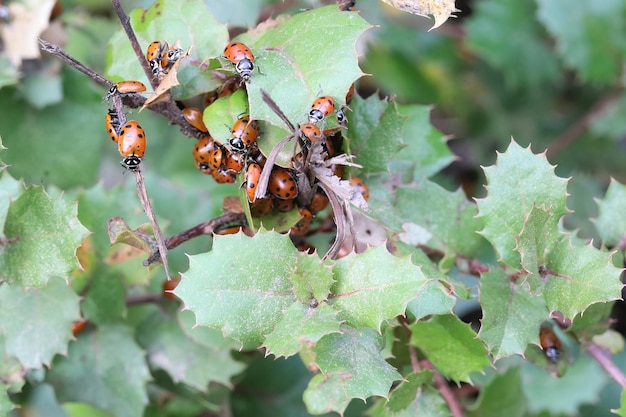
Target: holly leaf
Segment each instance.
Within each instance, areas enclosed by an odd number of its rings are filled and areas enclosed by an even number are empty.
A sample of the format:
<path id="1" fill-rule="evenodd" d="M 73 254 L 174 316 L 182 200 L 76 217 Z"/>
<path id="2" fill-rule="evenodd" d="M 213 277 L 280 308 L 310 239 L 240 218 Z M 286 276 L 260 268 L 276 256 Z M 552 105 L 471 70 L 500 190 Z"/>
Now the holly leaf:
<path id="1" fill-rule="evenodd" d="M 241 234 L 214 237 L 212 252 L 190 256 L 190 266 L 188 271 L 182 275 L 181 281 L 173 293 L 183 301 L 186 309 L 194 311 L 198 325 L 222 329 L 225 336 L 229 336 L 239 341 L 244 345 L 258 346 L 281 319 L 283 310 L 296 301 L 292 288 L 291 277 L 296 251 L 288 236 L 261 230 L 252 238 Z M 233 261 L 232 255 L 236 253 L 237 261 Z"/>
<path id="2" fill-rule="evenodd" d="M 405 145 L 402 140 L 407 116 L 402 115 L 394 102 L 379 99 L 376 94 L 364 99 L 355 94 L 350 105 L 353 110 L 350 114 L 350 121 L 348 128 L 347 137 L 350 138 L 348 146 L 350 153 L 357 156 L 356 162 L 363 167 L 363 171 L 369 173 L 382 172 L 388 170 L 388 164 Z"/>
<path id="3" fill-rule="evenodd" d="M 592 0 L 579 1 L 573 4 L 566 0 L 538 0 L 537 16 L 556 41 L 556 50 L 567 66 L 577 71 L 583 81 L 602 82 L 609 84 L 618 81 L 621 75 L 622 65 L 626 55 L 626 45 L 612 35 L 626 25 L 626 5 L 620 2 L 610 3 L 605 3 L 603 7 L 598 7 L 596 2 Z M 567 13 L 562 12 L 567 9 Z"/>
<path id="4" fill-rule="evenodd" d="M 176 320 L 153 305 L 152 313 L 137 327 L 137 339 L 140 345 L 146 349 L 148 360 L 152 367 L 161 369 L 167 372 L 175 383 L 184 383 L 202 392 L 206 392 L 210 382 L 217 382 L 232 388 L 231 378 L 242 371 L 245 367 L 243 363 L 235 361 L 230 354 L 230 349 L 220 349 L 198 343 L 187 335 Z"/>
<path id="5" fill-rule="evenodd" d="M 548 47 L 545 41 L 543 29 L 535 18 L 536 6 L 533 2 L 522 2 L 514 0 L 496 1 L 491 0 L 478 3 L 474 9 L 471 17 L 466 25 L 468 45 L 496 69 L 500 70 L 510 85 L 514 87 L 521 87 L 536 88 L 548 82 L 556 82 L 560 74 L 560 66 L 554 53 Z M 512 41 L 509 35 L 514 32 L 520 34 Z"/>
<path id="6" fill-rule="evenodd" d="M 442 315 L 433 317 L 430 321 L 420 321 L 410 326 L 411 332 L 411 344 L 419 348 L 442 374 L 456 382 L 470 382 L 470 372 L 481 372 L 485 366 L 489 366 L 490 362 L 487 355 L 487 350 L 481 340 L 476 338 L 476 334 L 467 323 L 464 323 L 454 315 Z"/>
<path id="7" fill-rule="evenodd" d="M 96 270 L 91 274 L 91 279 L 85 296 L 81 304 L 81 309 L 83 312 L 84 318 L 96 324 L 112 323 L 120 320 L 126 317 L 127 311 L 125 300 L 126 293 L 124 283 L 119 277 L 118 273 L 110 268 L 98 266 Z"/>
<path id="8" fill-rule="evenodd" d="M 17 199 L 24 190 L 24 188 L 21 182 L 16 180 L 7 172 L 3 171 L 0 177 L 0 222 L 1 230 L 4 230 L 6 219 L 11 202 Z"/>
<path id="9" fill-rule="evenodd" d="M 143 414 L 144 407 L 148 402 L 145 385 L 150 375 L 145 360 L 145 354 L 135 342 L 130 328 L 122 325 L 105 325 L 97 327 L 95 333 L 78 336 L 78 340 L 70 345 L 67 357 L 58 357 L 48 374 L 48 381 L 53 384 L 60 402 L 84 402 L 108 411 L 119 417 L 135 417 Z"/>
<path id="10" fill-rule="evenodd" d="M 67 284 L 61 278 L 54 278 L 49 281 L 46 287 L 30 289 L 26 293 L 23 287 L 16 285 L 0 285 L 0 335 L 4 336 L 6 354 L 17 358 L 25 368 L 40 368 L 44 365 L 50 365 L 54 356 L 58 353 L 65 354 L 67 350 L 67 346 L 72 337 L 72 323 L 80 318 L 79 303 L 79 298 Z"/>
<path id="11" fill-rule="evenodd" d="M 296 263 L 295 270 L 290 278 L 294 286 L 293 290 L 295 295 L 301 303 L 309 305 L 312 301 L 320 303 L 327 300 L 330 293 L 331 287 L 334 282 L 332 268 L 326 264 L 317 256 L 309 255 L 299 252 L 296 257 Z M 315 279 L 311 279 L 312 272 L 315 276 Z"/>
<path id="12" fill-rule="evenodd" d="M 408 257 L 401 258 L 395 257 L 388 252 L 384 246 L 371 248 L 360 254 L 351 254 L 341 259 L 337 260 L 333 271 L 336 282 L 333 286 L 332 291 L 334 295 L 329 304 L 339 312 L 339 318 L 354 327 L 359 328 L 366 326 L 380 331 L 382 320 L 391 319 L 399 315 L 403 315 L 409 301 L 416 297 L 420 286 L 424 284 L 426 279 L 420 268 L 413 265 Z M 388 271 L 395 271 L 391 275 Z"/>
<path id="13" fill-rule="evenodd" d="M 226 26 L 218 22 L 205 2 L 201 0 L 191 0 L 183 2 L 158 1 L 146 10 L 136 9 L 129 14 L 131 25 L 144 52 L 151 42 L 157 40 L 166 41 L 171 44 L 179 42 L 182 49 L 192 48 L 176 74 L 181 86 L 174 88 L 173 93 L 177 98 L 191 97 L 215 88 L 220 83 L 206 68 L 205 64 L 209 59 L 220 56 L 229 39 Z M 132 48 L 124 31 L 120 28 L 111 38 L 107 54 L 108 67 L 106 71 L 107 77 L 119 80 L 139 80 L 148 85 L 148 80 Z"/>
<path id="14" fill-rule="evenodd" d="M 611 260 L 611 255 L 597 249 L 590 245 L 586 246 L 574 246 L 569 239 L 562 239 L 551 251 L 546 264 L 546 282 L 543 292 L 548 308 L 552 311 L 560 311 L 568 318 L 572 319 L 592 304 L 620 299 L 623 285 L 620 280 L 622 270 L 614 266 Z"/>
<path id="15" fill-rule="evenodd" d="M 434 373 L 430 370 L 424 370 L 417 373 L 413 373 L 406 376 L 404 380 L 392 391 L 387 402 L 379 401 L 371 411 L 371 416 L 397 416 L 406 415 L 410 411 L 415 411 L 416 402 L 422 393 L 421 386 L 432 381 Z"/>
<path id="16" fill-rule="evenodd" d="M 550 316 L 544 299 L 540 293 L 532 293 L 528 283 L 516 283 L 508 278 L 503 270 L 495 267 L 488 272 L 481 275 L 480 286 L 480 304 L 483 310 L 483 315 L 480 331 L 478 335 L 487 345 L 495 360 L 516 354 L 523 354 L 529 343 L 539 344 L 538 338 L 540 326 Z"/>
<path id="17" fill-rule="evenodd" d="M 515 268 L 522 268 L 520 254 L 516 249 L 516 237 L 523 229 L 525 220 L 534 206 L 542 206 L 548 209 L 557 221 L 568 212 L 565 204 L 567 196 L 567 180 L 557 177 L 554 173 L 554 167 L 549 164 L 544 154 L 536 155 L 528 148 L 521 148 L 513 139 L 506 152 L 498 155 L 496 165 L 484 169 L 488 184 L 488 196 L 477 200 L 479 216 L 485 224 L 481 234 L 490 241 L 500 256 L 500 261 Z"/>
<path id="18" fill-rule="evenodd" d="M 456 300 L 439 280 L 428 280 L 419 288 L 417 297 L 409 302 L 407 308 L 415 317 L 418 320 L 427 316 L 450 313 L 455 304 Z"/>
<path id="19" fill-rule="evenodd" d="M 470 408 L 472 415 L 478 415 L 486 417 L 499 417 L 503 415 L 510 417 L 521 417 L 525 414 L 526 408 L 526 399 L 520 393 L 523 389 L 519 367 L 511 367 L 501 374 L 497 375 L 486 385 L 481 388 L 477 400 Z"/>
<path id="20" fill-rule="evenodd" d="M 255 72 L 247 85 L 250 107 L 250 115 L 252 119 L 263 120 L 284 129 L 284 124 L 278 117 L 262 100 L 260 89 L 265 90 L 293 123 L 304 120 L 315 98 L 321 95 L 333 96 L 337 106 L 345 103 L 345 96 L 353 82 L 363 74 L 359 67 L 355 45 L 357 38 L 371 26 L 357 14 L 339 11 L 336 5 L 328 5 L 297 14 L 264 31 L 257 39 L 253 31 L 245 41 L 254 53 L 261 75 Z M 326 45 L 332 49 L 315 47 L 311 45 Z M 327 59 L 330 53 L 334 59 Z M 280 141 L 284 134 L 276 142 Z"/>
<path id="21" fill-rule="evenodd" d="M 283 312 L 283 317 L 270 334 L 266 338 L 263 345 L 267 350 L 267 354 L 271 354 L 277 357 L 288 357 L 297 353 L 304 348 L 309 348 L 313 346 L 324 336 L 331 333 L 339 333 L 340 322 L 337 318 L 337 311 L 330 307 L 327 303 L 323 303 L 315 307 L 294 303 Z"/>
<path id="22" fill-rule="evenodd" d="M 7 391 L 8 387 L 8 386 L 4 384 L 0 384 L 0 415 L 8 415 L 9 412 L 14 408 L 13 404 L 10 399 Z"/>
<path id="23" fill-rule="evenodd" d="M 11 203 L 8 210 L 4 230 L 4 244 L 0 248 L 0 277 L 5 281 L 22 285 L 26 287 L 43 287 L 53 275 L 66 278 L 71 271 L 80 268 L 75 253 L 88 232 L 77 218 L 77 207 L 75 203 L 67 203 L 61 197 L 55 198 L 48 196 L 42 187 L 30 187 Z"/>
<path id="24" fill-rule="evenodd" d="M 467 200 L 464 194 L 460 189 L 454 192 L 450 192 L 433 182 L 425 180 L 422 183 L 396 188 L 394 205 L 397 209 L 401 217 L 405 219 L 405 230 L 410 231 L 409 236 L 413 239 L 417 236 L 422 236 L 419 242 L 408 241 L 404 242 L 412 245 L 421 244 L 441 250 L 446 254 L 454 254 L 459 253 L 469 257 L 476 256 L 484 240 L 477 232 L 483 225 L 483 220 L 476 218 L 477 210 L 476 206 Z"/>
<path id="25" fill-rule="evenodd" d="M 407 180 L 420 181 L 437 173 L 453 161 L 454 157 L 446 143 L 446 137 L 431 124 L 430 120 L 431 106 L 413 105 L 398 105 L 398 110 L 402 116 L 406 117 L 403 124 L 402 135 L 402 142 L 407 146 L 403 147 L 389 164 L 389 168 L 392 173 L 402 175 L 407 171 Z"/>
<path id="26" fill-rule="evenodd" d="M 626 207 L 624 202 L 626 201 L 626 186 L 612 178 L 603 199 L 597 201 L 599 212 L 598 218 L 594 222 L 598 232 L 605 245 L 612 247 L 616 246 L 626 235 Z"/>
<path id="27" fill-rule="evenodd" d="M 314 349 L 316 356 L 316 362 L 322 373 L 311 380 L 304 395 L 304 399 L 309 411 L 324 412 L 334 411 L 342 414 L 350 399 L 355 398 L 365 399 L 371 396 L 379 396 L 387 398 L 392 382 L 403 378 L 392 366 L 387 363 L 381 353 L 384 348 L 384 338 L 372 329 L 357 330 L 347 326 L 342 326 L 340 334 L 330 334 L 324 337 L 319 341 Z"/>

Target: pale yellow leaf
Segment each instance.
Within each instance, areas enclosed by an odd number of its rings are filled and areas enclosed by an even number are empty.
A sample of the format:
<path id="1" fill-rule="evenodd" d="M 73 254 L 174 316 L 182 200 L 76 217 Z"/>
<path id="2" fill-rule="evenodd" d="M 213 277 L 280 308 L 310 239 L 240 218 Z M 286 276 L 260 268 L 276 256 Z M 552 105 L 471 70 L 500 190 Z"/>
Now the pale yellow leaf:
<path id="1" fill-rule="evenodd" d="M 437 28 L 447 21 L 448 18 L 452 16 L 452 13 L 459 11 L 455 6 L 455 0 L 382 0 L 386 3 L 397 9 L 414 14 L 427 17 L 431 14 L 434 18 L 435 22 L 433 26 L 430 30 Z"/>

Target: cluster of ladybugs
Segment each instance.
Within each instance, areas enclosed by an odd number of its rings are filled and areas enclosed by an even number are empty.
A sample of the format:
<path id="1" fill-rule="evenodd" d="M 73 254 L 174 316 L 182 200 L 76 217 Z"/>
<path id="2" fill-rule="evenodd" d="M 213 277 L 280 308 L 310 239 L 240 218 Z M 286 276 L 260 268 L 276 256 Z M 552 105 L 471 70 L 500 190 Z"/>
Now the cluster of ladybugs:
<path id="1" fill-rule="evenodd" d="M 105 127 L 110 138 L 117 143 L 120 154 L 123 158 L 121 165 L 132 171 L 137 169 L 145 153 L 146 145 L 146 137 L 143 128 L 134 120 L 127 121 L 123 126 L 115 108 L 110 107 L 105 117 Z M 146 59 L 154 75 L 160 77 L 165 74 L 184 53 L 183 49 L 176 47 L 171 47 L 166 41 L 155 41 L 150 43 L 146 51 Z M 146 91 L 146 86 L 138 81 L 129 80 L 120 82 L 110 88 L 105 98 L 108 102 L 113 96 L 135 93 L 141 93 Z"/>

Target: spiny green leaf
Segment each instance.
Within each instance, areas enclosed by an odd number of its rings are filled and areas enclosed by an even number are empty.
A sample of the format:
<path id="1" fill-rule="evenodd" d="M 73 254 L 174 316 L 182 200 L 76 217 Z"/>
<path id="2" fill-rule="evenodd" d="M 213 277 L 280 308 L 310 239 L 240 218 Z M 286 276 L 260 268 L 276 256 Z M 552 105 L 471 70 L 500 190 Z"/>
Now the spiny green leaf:
<path id="1" fill-rule="evenodd" d="M 0 383 L 0 415 L 8 415 L 8 414 L 13 408 L 13 403 L 11 402 L 7 392 L 7 385 L 3 384 Z"/>
<path id="2" fill-rule="evenodd" d="M 17 199 L 24 189 L 20 181 L 15 180 L 8 172 L 4 171 L 0 177 L 0 222 L 1 230 L 4 230 L 4 227 L 6 219 L 11 202 Z"/>
<path id="3" fill-rule="evenodd" d="M 99 266 L 98 265 L 91 275 L 91 280 L 86 294 L 81 304 L 81 308 L 86 319 L 96 324 L 108 323 L 115 322 L 124 318 L 127 312 L 125 301 L 125 291 L 124 284 L 117 273 L 111 272 L 111 268 Z"/>
<path id="4" fill-rule="evenodd" d="M 568 318 L 572 319 L 578 314 L 582 312 L 591 304 L 619 299 L 621 298 L 621 290 L 623 286 L 620 280 L 621 269 L 615 267 L 610 259 L 610 255 L 591 246 L 573 246 L 569 239 L 562 239 L 554 248 L 547 259 L 546 270 L 547 280 L 543 292 L 548 308 L 552 311 L 560 311 Z"/>
<path id="5" fill-rule="evenodd" d="M 247 345 L 259 345 L 281 319 L 283 310 L 296 300 L 290 279 L 293 269 L 296 251 L 288 236 L 261 230 L 252 238 L 240 234 L 215 237 L 212 252 L 190 256 L 190 267 L 173 293 L 184 301 L 185 307 L 195 313 L 198 325 L 222 329 L 223 333 Z"/>
<path id="6" fill-rule="evenodd" d="M 430 315 L 443 314 L 450 313 L 455 304 L 455 299 L 444 287 L 441 282 L 434 280 L 428 280 L 419 288 L 417 297 L 408 303 L 407 310 L 414 315 L 417 320 Z"/>
<path id="7" fill-rule="evenodd" d="M 412 245 L 423 244 L 441 250 L 447 254 L 459 253 L 470 257 L 476 255 L 484 240 L 477 232 L 483 225 L 483 220 L 476 218 L 477 210 L 476 206 L 467 200 L 461 190 L 451 192 L 431 181 L 426 180 L 413 186 L 405 186 L 397 188 L 395 193 L 396 198 L 393 204 L 406 222 L 404 226 L 409 239 L 416 237 L 417 231 L 409 228 L 409 222 L 414 223 L 423 234 L 423 238 L 417 242 L 413 241 L 404 242 Z"/>
<path id="8" fill-rule="evenodd" d="M 425 283 L 426 279 L 421 270 L 410 262 L 409 257 L 401 258 L 395 257 L 388 252 L 384 246 L 371 248 L 360 254 L 352 254 L 337 261 L 333 271 L 336 282 L 332 289 L 334 295 L 330 303 L 332 307 L 339 311 L 339 318 L 354 327 L 359 328 L 365 326 L 373 328 L 379 331 L 382 321 L 403 314 L 409 301 L 416 297 L 419 287 Z"/>
<path id="9" fill-rule="evenodd" d="M 521 384 L 523 393 L 526 398 L 529 411 L 535 415 L 543 411 L 555 415 L 561 414 L 568 415 L 576 415 L 579 407 L 584 404 L 594 403 L 598 400 L 601 390 L 605 386 L 608 377 L 597 362 L 587 355 L 580 355 L 563 376 L 556 378 L 541 368 L 534 366 L 522 366 L 522 379 Z"/>
<path id="10" fill-rule="evenodd" d="M 72 337 L 71 327 L 73 322 L 80 318 L 79 303 L 79 298 L 61 278 L 54 278 L 48 282 L 47 286 L 26 291 L 23 287 L 16 285 L 0 285 L 0 334 L 5 337 L 5 348 L 6 354 L 16 357 L 26 368 L 40 368 L 44 365 L 49 365 L 57 353 L 66 354 L 67 346 Z"/>
<path id="11" fill-rule="evenodd" d="M 497 376 L 491 380 L 489 384 L 481 388 L 478 399 L 471 407 L 471 416 L 492 417 L 500 417 L 504 415 L 508 417 L 519 417 L 523 416 L 526 410 L 526 399 L 519 393 L 523 390 L 519 367 L 511 367 L 502 374 Z"/>
<path id="12" fill-rule="evenodd" d="M 239 347 L 239 343 L 229 338 L 225 338 L 219 330 L 195 325 L 195 316 L 191 311 L 183 310 L 178 313 L 178 320 L 182 329 L 185 333 L 187 337 L 199 344 L 209 347 L 209 348 L 222 350 L 235 349 Z"/>
<path id="13" fill-rule="evenodd" d="M 183 331 L 177 321 L 163 312 L 158 307 L 154 306 L 151 315 L 141 323 L 137 330 L 137 339 L 141 346 L 146 349 L 149 362 L 153 367 L 162 369 L 167 372 L 175 383 L 182 382 L 202 392 L 206 392 L 210 382 L 214 381 L 229 387 L 233 386 L 230 381 L 233 376 L 241 372 L 246 367 L 232 358 L 229 349 L 217 349 L 200 344 L 188 337 Z"/>
<path id="14" fill-rule="evenodd" d="M 450 417 L 450 410 L 438 391 L 431 387 L 427 386 L 422 389 L 418 388 L 417 391 L 412 393 L 414 398 L 412 402 L 408 403 L 405 408 L 393 409 L 398 405 L 392 406 L 391 404 L 394 394 L 392 393 L 390 401 L 387 405 L 384 401 L 380 401 L 367 413 L 374 417 L 408 417 L 417 416 L 440 417 Z M 402 394 L 410 395 L 411 386 L 405 385 L 406 391 Z M 400 389 L 406 383 L 404 382 L 397 388 Z"/>
<path id="15" fill-rule="evenodd" d="M 626 233 L 626 186 L 612 178 L 608 187 L 604 198 L 598 201 L 599 216 L 594 222 L 598 232 L 606 246 L 613 247 L 617 245 Z"/>
<path id="16" fill-rule="evenodd" d="M 62 406 L 68 417 L 115 417 L 110 413 L 105 411 L 84 403 L 64 403 Z"/>
<path id="17" fill-rule="evenodd" d="M 315 397 L 319 401 L 314 408 L 329 411 L 336 411 L 342 414 L 343 410 L 337 409 L 346 404 L 348 399 L 355 398 L 365 399 L 371 396 L 387 397 L 391 384 L 402 377 L 394 368 L 385 361 L 381 353 L 384 347 L 384 338 L 371 329 L 356 330 L 347 326 L 341 326 L 342 334 L 330 334 L 324 337 L 319 341 L 314 349 L 316 356 L 316 362 L 322 372 L 323 377 L 312 380 L 305 394 L 305 402 L 308 395 Z M 327 394 L 329 386 L 336 388 L 336 394 L 320 398 L 315 393 L 321 390 Z M 307 406 L 311 409 L 311 402 L 307 400 Z"/>
<path id="18" fill-rule="evenodd" d="M 536 155 L 529 148 L 523 149 L 513 140 L 505 153 L 499 154 L 496 165 L 484 169 L 488 184 L 488 194 L 486 198 L 477 200 L 479 211 L 479 215 L 485 226 L 481 233 L 490 241 L 500 256 L 500 261 L 515 268 L 521 268 L 521 261 L 519 252 L 515 251 L 516 244 L 515 237 L 522 231 L 526 217 L 531 210 L 533 206 L 545 206 L 558 221 L 567 211 L 565 204 L 567 195 L 566 188 L 567 180 L 557 177 L 554 173 L 554 167 L 547 162 L 544 154 Z"/>
<path id="19" fill-rule="evenodd" d="M 41 187 L 31 187 L 24 191 L 18 199 L 12 202 L 9 208 L 4 229 L 4 236 L 6 240 L 0 249 L 0 277 L 7 282 L 20 284 L 26 287 L 32 286 L 39 287 L 44 286 L 52 276 L 57 276 L 66 278 L 71 271 L 80 267 L 74 253 L 88 232 L 76 217 L 77 208 L 75 204 L 66 203 L 62 198 L 50 198 Z"/>
<path id="20" fill-rule="evenodd" d="M 38 384 L 33 386 L 28 395 L 28 401 L 21 407 L 21 411 L 24 415 L 33 416 L 60 417 L 67 417 L 63 409 L 56 398 L 53 387 L 46 383 L 42 384 Z"/>
<path id="21" fill-rule="evenodd" d="M 184 58 L 177 76 L 181 84 L 173 90 L 178 97 L 190 97 L 210 90 L 216 86 L 218 82 L 206 69 L 201 70 L 198 63 L 220 56 L 228 42 L 228 35 L 226 27 L 218 22 L 203 0 L 189 0 L 184 2 L 157 1 L 146 10 L 136 9 L 129 14 L 131 24 L 144 54 L 148 45 L 155 40 L 166 41 L 171 45 L 179 41 L 182 49 L 192 48 L 188 57 Z M 125 32 L 120 28 L 110 40 L 107 56 L 108 67 L 106 73 L 109 77 L 118 81 L 131 79 L 142 81 L 148 87 L 149 83 L 131 47 Z"/>
<path id="22" fill-rule="evenodd" d="M 518 284 L 511 281 L 501 269 L 494 268 L 481 276 L 480 285 L 480 303 L 483 310 L 483 317 L 479 336 L 488 346 L 495 359 L 516 354 L 522 354 L 530 343 L 538 344 L 538 336 L 541 323 L 550 317 L 542 294 L 532 293 L 527 283 Z"/>
<path id="23" fill-rule="evenodd" d="M 355 46 L 356 40 L 370 25 L 356 13 L 342 12 L 333 4 L 296 14 L 278 25 L 267 30 L 258 39 L 253 39 L 254 33 L 249 34 L 250 40 L 245 40 L 255 55 L 256 63 L 262 74 L 255 72 L 247 86 L 250 106 L 251 118 L 265 121 L 285 129 L 284 124 L 278 117 L 262 100 L 260 90 L 264 88 L 293 124 L 304 120 L 315 98 L 322 95 L 332 96 L 338 106 L 345 103 L 345 96 L 353 82 L 363 74 L 359 68 Z M 333 58 L 329 60 L 329 52 Z"/>
<path id="24" fill-rule="evenodd" d="M 541 0 L 537 2 L 538 8 L 537 16 L 547 29 L 556 39 L 556 48 L 562 58 L 570 68 L 576 70 L 583 80 L 604 82 L 609 84 L 617 81 L 621 74 L 623 61 L 626 56 L 626 46 L 622 40 L 612 35 L 618 31 L 623 30 L 626 25 L 626 4 L 618 0 L 604 1 L 600 3 L 593 0 L 584 0 L 578 1 L 573 4 L 566 0 Z"/>
<path id="25" fill-rule="evenodd" d="M 383 402 L 384 415 L 396 415 L 407 411 L 411 404 L 420 396 L 421 392 L 420 387 L 432 381 L 433 377 L 433 372 L 430 370 L 424 370 L 417 373 L 413 373 L 405 377 L 405 380 L 403 381 L 392 391 L 388 402 Z"/>
<path id="26" fill-rule="evenodd" d="M 476 335 L 469 325 L 462 322 L 455 315 L 442 315 L 433 317 L 430 321 L 420 321 L 410 326 L 411 332 L 411 344 L 419 348 L 442 374 L 456 382 L 470 382 L 470 372 L 480 372 L 482 368 L 490 364 L 487 355 L 487 350 L 480 339 L 476 339 Z"/>
<path id="27" fill-rule="evenodd" d="M 340 375 L 329 375 L 317 374 L 311 380 L 303 395 L 303 399 L 306 405 L 308 412 L 314 415 L 336 412 L 342 416 L 344 412 L 351 400 L 343 391 L 342 381 L 348 376 Z"/>
<path id="28" fill-rule="evenodd" d="M 294 285 L 294 294 L 302 304 L 308 304 L 314 300 L 320 303 L 327 300 L 331 287 L 334 282 L 332 269 L 327 265 L 325 265 L 317 255 L 308 255 L 304 253 L 298 253 L 296 257 L 296 263 L 295 270 L 290 279 Z"/>
<path id="29" fill-rule="evenodd" d="M 61 402 L 76 401 L 88 403 L 104 410 L 108 410 L 117 417 L 134 417 L 141 416 L 148 401 L 145 385 L 149 377 L 149 371 L 145 361 L 145 354 L 134 341 L 132 332 L 128 327 L 121 325 L 107 325 L 98 327 L 94 334 L 81 334 L 76 342 L 70 344 L 68 357 L 57 357 L 48 375 L 49 382 L 54 385 L 58 397 Z"/>
<path id="30" fill-rule="evenodd" d="M 263 345 L 268 350 L 267 354 L 272 354 L 277 357 L 287 357 L 295 354 L 305 347 L 314 346 L 317 341 L 327 334 L 339 332 L 340 322 L 337 318 L 337 311 L 329 307 L 327 303 L 322 303 L 318 306 L 314 308 L 298 303 L 294 303 L 283 312 L 283 317 L 271 333 L 267 336 Z"/>
<path id="31" fill-rule="evenodd" d="M 535 19 L 535 4 L 531 2 L 522 2 L 515 0 L 496 1 L 490 0 L 478 3 L 466 27 L 468 45 L 495 68 L 501 71 L 506 80 L 514 87 L 524 87 L 537 88 L 544 83 L 556 81 L 560 74 L 559 64 L 555 56 L 542 38 L 543 32 L 541 27 Z M 509 38 L 511 33 L 520 34 L 514 39 Z"/>
<path id="32" fill-rule="evenodd" d="M 356 94 L 350 104 L 354 112 L 349 113 L 350 121 L 347 134 L 350 153 L 357 156 L 356 162 L 363 166 L 362 170 L 368 173 L 385 172 L 388 168 L 388 164 L 405 145 L 402 143 L 404 125 L 407 118 L 399 112 L 395 103 L 379 99 L 377 95 L 373 95 L 364 100 Z"/>
<path id="33" fill-rule="evenodd" d="M 398 111 L 407 118 L 403 122 L 402 140 L 407 146 L 398 153 L 389 165 L 391 172 L 402 175 L 405 171 L 410 174 L 409 178 L 415 181 L 420 181 L 435 174 L 448 165 L 454 160 L 454 156 L 446 144 L 445 136 L 431 124 L 430 119 L 431 107 L 419 105 L 398 105 Z"/>

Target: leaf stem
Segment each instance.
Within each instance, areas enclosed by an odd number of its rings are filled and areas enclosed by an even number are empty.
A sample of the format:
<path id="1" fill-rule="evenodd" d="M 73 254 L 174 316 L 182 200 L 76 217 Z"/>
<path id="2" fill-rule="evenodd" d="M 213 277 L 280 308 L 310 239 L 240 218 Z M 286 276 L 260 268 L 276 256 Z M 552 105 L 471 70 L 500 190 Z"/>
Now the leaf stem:
<path id="1" fill-rule="evenodd" d="M 453 416 L 454 417 L 463 417 L 464 415 L 460 405 L 457 400 L 453 392 L 446 382 L 440 374 L 428 360 L 422 360 L 421 363 L 424 368 L 432 370 L 433 372 L 435 382 L 441 394 L 448 406 Z"/>
<path id="2" fill-rule="evenodd" d="M 588 348 L 589 353 L 591 356 L 609 375 L 611 377 L 623 388 L 626 386 L 626 375 L 615 365 L 611 359 L 609 350 L 593 343 Z"/>

